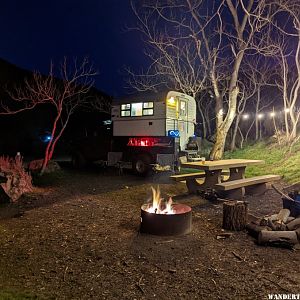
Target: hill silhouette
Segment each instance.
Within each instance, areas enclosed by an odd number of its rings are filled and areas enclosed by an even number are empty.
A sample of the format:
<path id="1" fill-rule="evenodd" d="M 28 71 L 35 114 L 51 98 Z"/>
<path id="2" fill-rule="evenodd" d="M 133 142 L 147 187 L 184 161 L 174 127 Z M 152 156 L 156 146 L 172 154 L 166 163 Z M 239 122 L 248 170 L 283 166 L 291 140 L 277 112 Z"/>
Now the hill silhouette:
<path id="1" fill-rule="evenodd" d="M 38 158 L 43 156 L 43 152 L 46 145 L 44 136 L 49 134 L 55 112 L 52 106 L 48 104 L 39 105 L 34 109 L 25 111 L 14 115 L 0 115 L 0 155 L 7 155 L 14 156 L 17 152 L 21 152 L 23 156 Z M 57 152 L 66 152 L 69 146 L 70 141 L 79 136 L 84 135 L 89 131 L 93 131 L 95 126 L 101 124 L 101 119 L 107 119 L 109 115 L 97 112 L 85 108 L 75 112 L 71 119 L 61 140 L 58 144 Z M 33 72 L 23 69 L 0 58 L 0 101 L 5 104 L 12 102 L 6 90 L 12 90 L 16 87 L 21 87 L 25 79 L 29 79 L 33 76 Z M 103 97 L 110 100 L 109 96 L 93 87 L 88 94 L 88 97 Z"/>

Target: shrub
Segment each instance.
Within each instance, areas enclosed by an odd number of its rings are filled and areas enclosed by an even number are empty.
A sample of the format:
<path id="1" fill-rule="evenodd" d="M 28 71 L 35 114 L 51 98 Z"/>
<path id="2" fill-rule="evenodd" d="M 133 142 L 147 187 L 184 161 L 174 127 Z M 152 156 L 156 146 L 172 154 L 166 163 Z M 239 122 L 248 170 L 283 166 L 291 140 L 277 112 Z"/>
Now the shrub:
<path id="1" fill-rule="evenodd" d="M 0 184 L 3 190 L 8 196 L 12 202 L 18 200 L 21 196 L 23 194 L 32 190 L 32 179 L 30 175 L 25 170 L 23 164 L 22 158 L 18 155 L 14 158 L 0 156 L 0 176 L 6 180 Z"/>

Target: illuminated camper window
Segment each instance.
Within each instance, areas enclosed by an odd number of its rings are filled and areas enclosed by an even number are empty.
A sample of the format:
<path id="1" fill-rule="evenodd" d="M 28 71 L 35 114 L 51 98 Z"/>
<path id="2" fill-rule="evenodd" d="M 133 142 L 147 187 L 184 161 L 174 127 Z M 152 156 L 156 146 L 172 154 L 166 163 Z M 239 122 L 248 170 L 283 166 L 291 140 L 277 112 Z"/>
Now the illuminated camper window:
<path id="1" fill-rule="evenodd" d="M 122 104 L 121 107 L 121 117 L 128 117 L 145 116 L 149 116 L 154 114 L 154 103 L 152 102 L 139 102 L 141 103 Z"/>
<path id="2" fill-rule="evenodd" d="M 143 115 L 146 116 L 153 115 L 154 113 L 154 103 L 152 102 L 144 102 L 143 105 Z"/>
<path id="3" fill-rule="evenodd" d="M 143 114 L 143 103 L 132 103 L 131 106 L 131 116 L 142 116 Z"/>
<path id="4" fill-rule="evenodd" d="M 180 101 L 180 116 L 186 116 L 186 102 L 184 101 Z"/>
<path id="5" fill-rule="evenodd" d="M 121 107 L 121 116 L 124 117 L 130 116 L 130 114 L 131 104 L 122 104 Z"/>

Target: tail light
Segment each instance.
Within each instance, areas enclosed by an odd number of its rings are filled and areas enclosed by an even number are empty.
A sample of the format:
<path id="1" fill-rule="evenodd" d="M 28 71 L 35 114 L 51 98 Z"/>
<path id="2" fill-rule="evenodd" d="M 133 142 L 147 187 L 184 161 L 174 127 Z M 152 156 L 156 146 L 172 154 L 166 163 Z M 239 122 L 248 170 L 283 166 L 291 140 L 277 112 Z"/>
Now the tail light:
<path id="1" fill-rule="evenodd" d="M 144 137 L 140 138 L 129 138 L 129 140 L 127 146 L 150 147 L 151 147 L 158 143 L 159 140 L 157 138 L 147 137 Z"/>

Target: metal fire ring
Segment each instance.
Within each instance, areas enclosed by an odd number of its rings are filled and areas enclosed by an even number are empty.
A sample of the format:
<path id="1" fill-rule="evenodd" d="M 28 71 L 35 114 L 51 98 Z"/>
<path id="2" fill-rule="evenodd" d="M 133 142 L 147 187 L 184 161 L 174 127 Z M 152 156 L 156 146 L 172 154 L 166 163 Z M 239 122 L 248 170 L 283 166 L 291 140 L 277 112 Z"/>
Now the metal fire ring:
<path id="1" fill-rule="evenodd" d="M 173 204 L 172 208 L 176 214 L 160 214 L 150 213 L 146 211 L 148 204 L 144 204 L 141 208 L 141 219 L 140 232 L 149 234 L 166 236 L 173 235 L 182 235 L 190 233 L 192 228 L 192 210 L 189 206 L 182 204 Z"/>

